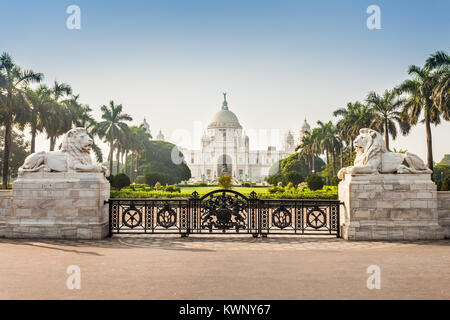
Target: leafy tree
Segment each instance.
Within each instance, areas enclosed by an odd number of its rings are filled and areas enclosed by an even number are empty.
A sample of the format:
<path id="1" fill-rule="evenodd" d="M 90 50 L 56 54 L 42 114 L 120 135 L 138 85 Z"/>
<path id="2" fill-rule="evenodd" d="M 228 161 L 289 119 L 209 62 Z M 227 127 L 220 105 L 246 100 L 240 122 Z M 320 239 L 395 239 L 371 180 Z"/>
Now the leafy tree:
<path id="1" fill-rule="evenodd" d="M 445 154 L 443 158 L 439 163 L 439 164 L 443 164 L 450 165 L 450 154 Z"/>
<path id="2" fill-rule="evenodd" d="M 443 183 L 445 179 L 446 176 L 450 176 L 450 165 L 444 164 L 436 164 L 433 169 L 432 180 L 436 183 L 437 187 L 438 190 L 442 190 Z"/>
<path id="3" fill-rule="evenodd" d="M 158 183 L 163 184 L 176 183 L 173 177 L 167 174 L 156 172 L 150 172 L 152 171 L 145 173 L 144 179 L 145 183 L 150 186 L 155 186 L 157 182 Z"/>
<path id="4" fill-rule="evenodd" d="M 25 159 L 28 155 L 29 142 L 25 140 L 23 135 L 13 130 L 11 133 L 11 145 L 9 161 L 9 165 L 8 180 L 11 181 L 11 178 L 16 178 L 19 167 L 23 164 Z M 3 127 L 0 131 L 0 152 L 2 152 L 4 148 L 4 141 L 3 139 L 5 134 L 5 130 Z M 0 164 L 2 164 L 2 160 L 0 158 Z"/>
<path id="5" fill-rule="evenodd" d="M 299 157 L 299 153 L 295 153 L 285 158 L 280 161 L 281 174 L 285 174 L 288 172 L 294 171 L 300 174 L 304 177 L 308 175 L 312 172 L 311 168 L 305 163 L 305 157 Z M 314 159 L 314 168 L 321 170 L 325 164 L 321 158 L 316 156 Z"/>
<path id="6" fill-rule="evenodd" d="M 178 183 L 181 181 L 187 180 L 192 176 L 189 168 L 183 160 L 183 155 L 174 144 L 164 141 L 152 141 L 154 140 L 146 142 L 146 148 L 140 163 L 138 166 L 138 173 L 143 172 L 143 173 L 150 172 L 157 172 L 165 174 L 171 178 L 171 183 Z"/>
<path id="7" fill-rule="evenodd" d="M 440 189 L 440 191 L 450 191 L 450 174 L 446 174 L 444 178 L 444 180 Z"/>

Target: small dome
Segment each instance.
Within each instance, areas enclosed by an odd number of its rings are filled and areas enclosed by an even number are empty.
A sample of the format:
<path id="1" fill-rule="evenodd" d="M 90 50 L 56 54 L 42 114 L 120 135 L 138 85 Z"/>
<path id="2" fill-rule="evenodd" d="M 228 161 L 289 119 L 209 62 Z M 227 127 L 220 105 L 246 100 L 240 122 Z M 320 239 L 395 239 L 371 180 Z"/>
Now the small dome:
<path id="1" fill-rule="evenodd" d="M 306 132 L 306 131 L 308 132 L 312 131 L 311 130 L 310 126 L 306 120 L 306 117 L 304 121 L 301 125 L 300 128 L 301 131 Z"/>
<path id="2" fill-rule="evenodd" d="M 294 138 L 291 132 L 292 131 L 288 131 L 285 135 L 285 140 L 288 141 L 294 141 Z"/>

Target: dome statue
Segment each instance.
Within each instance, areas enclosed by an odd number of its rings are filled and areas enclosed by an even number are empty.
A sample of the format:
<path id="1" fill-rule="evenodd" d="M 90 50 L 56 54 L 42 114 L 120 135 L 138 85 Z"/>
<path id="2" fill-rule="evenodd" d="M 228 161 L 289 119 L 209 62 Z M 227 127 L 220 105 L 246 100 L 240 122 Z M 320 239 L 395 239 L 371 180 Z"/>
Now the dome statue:
<path id="1" fill-rule="evenodd" d="M 157 136 L 157 140 L 164 141 L 165 138 L 161 130 L 159 130 L 159 132 Z"/>

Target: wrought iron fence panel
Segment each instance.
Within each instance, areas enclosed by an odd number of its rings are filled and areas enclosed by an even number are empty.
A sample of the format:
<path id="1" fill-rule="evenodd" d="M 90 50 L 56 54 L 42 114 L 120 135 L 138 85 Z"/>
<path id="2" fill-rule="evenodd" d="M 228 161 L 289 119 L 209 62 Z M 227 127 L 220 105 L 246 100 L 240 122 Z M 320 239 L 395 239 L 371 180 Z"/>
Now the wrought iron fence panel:
<path id="1" fill-rule="evenodd" d="M 109 199 L 110 226 L 110 233 L 124 233 L 128 234 L 143 233 L 174 233 L 187 234 L 189 229 L 188 221 L 189 217 L 189 201 L 186 199 Z"/>
<path id="2" fill-rule="evenodd" d="M 213 191 L 201 197 L 195 191 L 189 199 L 109 199 L 110 233 L 125 233 L 129 234 L 144 233 L 177 233 L 185 236 L 189 234 L 252 234 L 253 236 L 273 234 L 330 235 L 340 236 L 339 229 L 340 202 L 336 200 L 269 199 L 259 199 L 254 191 L 247 197 L 236 191 L 223 189 Z"/>

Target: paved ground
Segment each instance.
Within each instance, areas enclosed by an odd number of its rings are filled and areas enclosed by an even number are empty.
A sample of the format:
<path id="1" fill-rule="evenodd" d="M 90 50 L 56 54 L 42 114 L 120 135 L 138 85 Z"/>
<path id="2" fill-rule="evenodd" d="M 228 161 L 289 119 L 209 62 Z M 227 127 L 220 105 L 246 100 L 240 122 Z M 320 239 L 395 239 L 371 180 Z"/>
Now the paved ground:
<path id="1" fill-rule="evenodd" d="M 185 238 L 164 236 L 129 237 L 122 236 L 102 241 L 33 241 L 0 239 L 0 299 L 261 299 L 450 299 L 450 241 L 421 241 L 412 243 L 390 242 L 350 242 L 333 238 L 323 239 L 288 237 L 273 237 L 265 239 L 255 239 L 247 237 L 195 237 Z M 369 275 L 365 271 L 369 265 L 378 265 L 381 270 L 381 290 L 367 290 L 366 282 Z M 81 271 L 81 290 L 67 290 L 66 281 L 69 276 L 66 272 L 69 265 L 78 265 Z"/>

